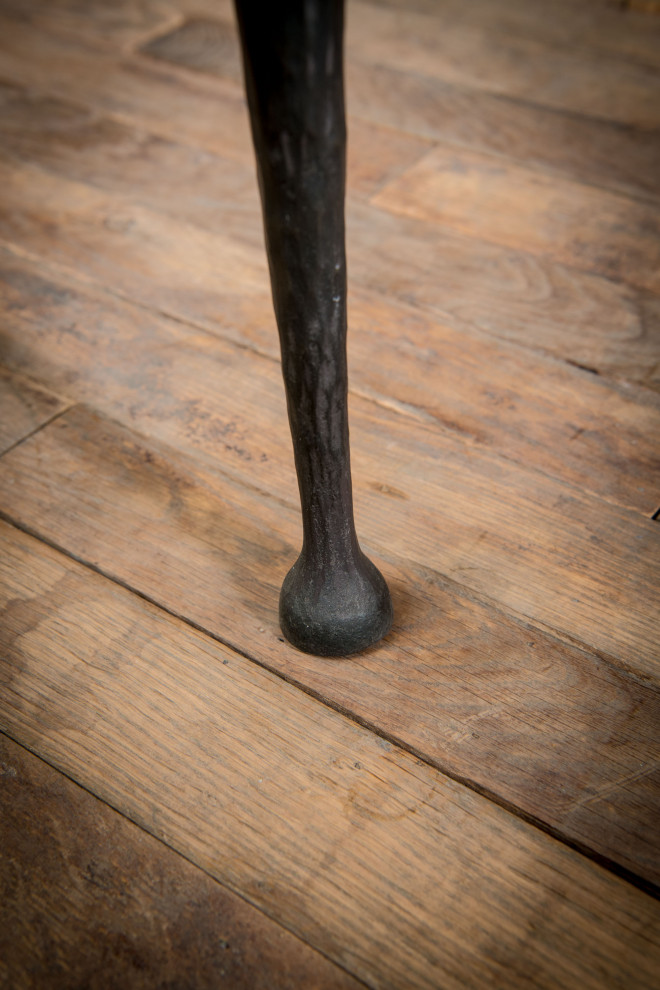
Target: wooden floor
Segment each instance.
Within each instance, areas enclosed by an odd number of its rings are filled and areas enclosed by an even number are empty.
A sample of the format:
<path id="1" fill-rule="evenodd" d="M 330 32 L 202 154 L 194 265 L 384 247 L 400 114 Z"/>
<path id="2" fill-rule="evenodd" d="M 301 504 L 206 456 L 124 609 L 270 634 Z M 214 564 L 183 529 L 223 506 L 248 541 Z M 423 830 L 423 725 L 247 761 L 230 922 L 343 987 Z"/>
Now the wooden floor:
<path id="1" fill-rule="evenodd" d="M 660 988 L 660 578 L 660 17 L 607 0 L 359 0 L 349 3 L 347 37 L 351 427 L 358 530 L 394 590 L 396 625 L 382 645 L 344 662 L 307 657 L 284 643 L 277 625 L 278 588 L 300 545 L 299 512 L 232 9 L 227 0 L 3 0 L 0 4 L 0 560 L 1 586 L 0 985 L 4 988 L 398 988 Z"/>

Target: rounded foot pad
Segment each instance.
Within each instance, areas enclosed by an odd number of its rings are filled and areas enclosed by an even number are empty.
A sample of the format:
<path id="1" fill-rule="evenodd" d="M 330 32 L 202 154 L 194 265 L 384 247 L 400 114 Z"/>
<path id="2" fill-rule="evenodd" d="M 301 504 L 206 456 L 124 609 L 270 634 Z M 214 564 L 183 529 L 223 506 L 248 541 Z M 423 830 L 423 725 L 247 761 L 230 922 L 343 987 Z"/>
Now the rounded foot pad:
<path id="1" fill-rule="evenodd" d="M 312 568 L 300 557 L 285 577 L 280 597 L 280 625 L 287 640 L 302 651 L 320 656 L 339 657 L 354 654 L 376 643 L 389 632 L 394 617 L 389 590 L 380 572 L 368 558 L 362 554 L 356 564 L 329 575 L 322 570 Z"/>

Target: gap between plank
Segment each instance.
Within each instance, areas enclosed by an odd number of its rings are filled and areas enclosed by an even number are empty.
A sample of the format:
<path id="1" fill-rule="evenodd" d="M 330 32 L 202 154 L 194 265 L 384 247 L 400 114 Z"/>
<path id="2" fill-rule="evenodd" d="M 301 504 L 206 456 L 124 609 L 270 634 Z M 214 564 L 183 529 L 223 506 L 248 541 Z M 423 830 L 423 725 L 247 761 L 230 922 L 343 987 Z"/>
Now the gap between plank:
<path id="1" fill-rule="evenodd" d="M 490 801 L 508 813 L 564 845 L 655 899 L 660 900 L 660 886 L 639 875 L 583 843 L 566 838 L 557 827 L 552 826 L 469 778 L 448 769 L 439 761 L 431 758 L 416 748 L 341 705 L 331 701 L 314 689 L 277 669 L 228 640 L 206 629 L 201 624 L 170 608 L 99 566 L 68 550 L 49 538 L 44 537 L 31 527 L 18 522 L 0 508 L 0 518 L 13 527 L 120 587 L 157 609 L 258 666 L 350 721 L 437 771 L 454 782 Z"/>
<path id="2" fill-rule="evenodd" d="M 41 423 L 24 436 L 15 441 L 13 444 L 0 453 L 0 457 L 4 457 L 9 453 L 14 450 L 26 441 L 30 439 L 43 429 L 51 424 L 74 407 L 77 403 L 70 401 L 68 405 L 54 413 L 51 417 Z"/>

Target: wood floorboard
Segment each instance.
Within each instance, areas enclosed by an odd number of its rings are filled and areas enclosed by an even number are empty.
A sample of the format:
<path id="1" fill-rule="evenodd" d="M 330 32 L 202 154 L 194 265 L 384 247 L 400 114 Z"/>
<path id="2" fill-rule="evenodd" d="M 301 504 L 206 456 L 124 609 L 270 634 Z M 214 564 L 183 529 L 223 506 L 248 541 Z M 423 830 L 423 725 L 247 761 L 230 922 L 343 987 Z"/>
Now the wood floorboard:
<path id="1" fill-rule="evenodd" d="M 394 587 L 397 618 L 394 631 L 384 645 L 358 660 L 331 662 L 309 658 L 285 645 L 277 626 L 277 589 L 297 550 L 299 526 L 295 509 L 220 475 L 184 457 L 78 408 L 0 461 L 0 495 L 6 511 L 21 525 L 248 654 L 318 696 L 478 788 L 486 790 L 574 842 L 654 883 L 660 881 L 660 861 L 656 841 L 657 802 L 640 798 L 631 808 L 630 789 L 643 788 L 657 774 L 658 678 L 641 680 L 545 633 L 465 594 L 465 590 L 403 553 L 396 556 L 392 541 L 377 540 L 367 513 L 362 531 Z M 638 675 L 653 669 L 626 652 Z M 402 526 L 391 508 L 386 515 L 393 530 Z M 44 462 L 54 465 L 46 477 L 40 468 Z M 398 506 L 395 491 L 388 500 Z"/>
<path id="2" fill-rule="evenodd" d="M 362 985 L 267 917 L 140 828 L 8 738 L 0 735 L 0 880 L 4 894 L 0 906 L 0 983 L 15 990 L 38 987 L 54 990 L 83 986 L 95 990 L 149 990 L 172 985 L 183 990 L 299 990 L 304 987 L 332 990 L 355 990 Z M 57 924 L 45 924 L 45 919 L 57 919 Z"/>
<path id="3" fill-rule="evenodd" d="M 394 69 L 385 65 L 368 65 L 352 59 L 347 66 L 347 95 L 349 111 L 353 116 L 459 149 L 502 156 L 507 161 L 522 162 L 561 178 L 568 178 L 607 190 L 656 199 L 660 193 L 660 155 L 657 131 L 631 127 L 581 115 L 571 115 L 499 94 L 457 86 L 429 76 Z"/>
<path id="4" fill-rule="evenodd" d="M 650 520 L 471 446 L 451 434 L 356 397 L 353 401 L 353 440 L 358 514 L 368 522 L 367 539 L 407 559 L 416 560 L 519 613 L 654 677 L 657 672 L 655 559 L 660 532 Z M 173 407 L 173 381 L 154 384 L 151 394 L 159 402 L 138 416 L 140 397 L 130 406 L 137 429 L 186 450 L 192 442 L 208 463 L 217 460 L 221 443 L 222 470 L 243 483 L 259 485 L 290 504 L 297 504 L 279 368 L 272 361 L 205 334 L 200 340 L 173 347 L 177 391 L 187 381 L 194 391 L 184 406 Z M 202 394 L 207 391 L 215 407 L 209 430 L 200 419 Z M 571 561 L 579 555 L 580 569 L 571 569 Z M 3 468 L 10 472 L 12 462 L 9 458 Z M 151 366 L 159 370 L 150 350 Z"/>
<path id="5" fill-rule="evenodd" d="M 3 527 L 7 650 L 2 716 L 15 738 L 266 911 L 363 980 L 376 986 L 453 987 L 502 983 L 512 973 L 541 987 L 624 985 L 647 988 L 658 965 L 660 909 L 656 901 L 523 822 L 234 653 L 31 538 Z"/>
<path id="6" fill-rule="evenodd" d="M 285 644 L 277 625 L 278 586 L 300 547 L 299 513 L 232 4 L 225 0 L 0 0 L 0 641 L 0 733 L 12 773 L 0 777 L 11 844 L 9 950 L 12 986 L 244 986 L 409 988 L 650 987 L 660 967 L 659 743 L 660 263 L 660 19 L 599 0 L 443 0 L 349 0 L 347 40 L 351 431 L 358 530 L 394 590 L 396 626 L 380 646 L 343 662 L 308 657 Z"/>
<path id="7" fill-rule="evenodd" d="M 660 500 L 656 435 L 660 429 L 660 397 L 631 385 L 617 386 L 591 374 L 485 337 L 473 339 L 372 292 L 354 291 L 351 296 L 351 379 L 353 391 L 438 426 L 449 433 L 650 517 Z M 154 378 L 153 348 L 162 351 L 157 368 L 173 395 L 191 389 L 184 402 L 204 402 L 198 391 L 207 375 L 201 366 L 188 382 L 178 375 L 173 346 L 190 344 L 208 356 L 213 345 L 197 328 L 150 315 L 101 293 L 39 260 L 20 257 L 6 250 L 0 252 L 1 296 L 7 314 L 0 332 L 5 361 L 16 369 L 34 373 L 79 401 L 96 402 L 99 382 L 103 381 L 104 410 L 121 419 L 127 409 L 151 399 L 143 383 Z M 255 320 L 251 341 L 258 350 L 276 359 L 277 339 L 272 316 Z M 243 345 L 248 337 L 227 327 L 222 333 Z M 206 393 L 213 406 L 219 401 L 210 382 Z M 99 335 L 97 323 L 113 329 Z M 124 394 L 124 405 L 117 405 L 118 390 Z M 218 360 L 227 349 L 217 344 Z M 143 384 L 135 375 L 142 368 Z"/>
<path id="8" fill-rule="evenodd" d="M 464 234 L 518 249 L 522 247 L 570 266 L 630 283 L 657 293 L 660 289 L 660 207 L 544 175 L 526 167 L 504 164 L 493 157 L 438 147 L 378 193 L 372 201 L 382 208 L 454 228 Z"/>
<path id="9" fill-rule="evenodd" d="M 650 129 L 660 125 L 660 77 L 656 67 L 634 62 L 616 53 L 601 53 L 582 46 L 549 46 L 533 36 L 490 24 L 468 24 L 441 5 L 435 14 L 393 10 L 356 0 L 350 4 L 347 37 L 347 55 L 369 64 L 386 64 L 400 70 L 434 76 L 444 81 L 508 95 L 542 106 Z"/>
<path id="10" fill-rule="evenodd" d="M 0 455 L 18 444 L 67 408 L 69 403 L 38 383 L 22 374 L 10 371 L 0 365 Z"/>
<path id="11" fill-rule="evenodd" d="M 353 284 L 413 306 L 458 330 L 468 329 L 542 350 L 595 372 L 660 385 L 660 299 L 654 295 L 552 262 L 548 259 L 464 236 L 447 228 L 406 217 L 395 216 L 364 203 L 351 202 L 348 211 L 348 248 Z M 0 163 L 0 178 L 12 205 L 0 213 L 0 237 L 22 249 L 49 257 L 147 306 L 213 329 L 258 332 L 273 350 L 272 314 L 260 226 L 253 212 L 230 204 L 213 230 L 199 224 L 199 206 L 191 219 L 170 216 L 140 203 L 139 196 L 123 196 L 4 158 Z"/>

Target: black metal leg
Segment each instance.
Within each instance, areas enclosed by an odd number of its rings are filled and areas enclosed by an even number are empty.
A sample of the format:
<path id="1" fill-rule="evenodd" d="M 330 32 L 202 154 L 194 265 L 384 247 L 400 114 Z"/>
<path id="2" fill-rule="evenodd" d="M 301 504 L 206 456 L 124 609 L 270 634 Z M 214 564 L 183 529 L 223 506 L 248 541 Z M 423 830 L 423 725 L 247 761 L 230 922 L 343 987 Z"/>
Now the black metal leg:
<path id="1" fill-rule="evenodd" d="M 304 535 L 302 553 L 284 581 L 280 601 L 280 622 L 285 636 L 298 648 L 317 655 L 336 656 L 352 654 L 378 641 L 390 628 L 393 614 L 389 592 L 381 574 L 360 549 L 354 528 L 348 433 L 346 343 L 346 272 L 344 216 L 346 136 L 343 85 L 343 3 L 339 0 L 236 0 L 254 145 L 256 153 L 274 305 L 280 338 L 283 371 L 301 500 Z"/>

